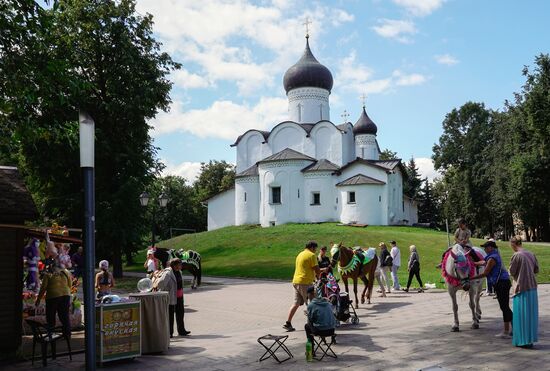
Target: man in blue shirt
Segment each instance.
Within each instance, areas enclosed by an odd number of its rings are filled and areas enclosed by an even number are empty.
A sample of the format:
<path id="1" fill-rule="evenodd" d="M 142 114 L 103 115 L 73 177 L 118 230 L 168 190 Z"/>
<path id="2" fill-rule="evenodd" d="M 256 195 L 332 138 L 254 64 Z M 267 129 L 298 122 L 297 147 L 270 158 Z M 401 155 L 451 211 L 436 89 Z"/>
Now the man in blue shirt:
<path id="1" fill-rule="evenodd" d="M 307 338 L 313 343 L 313 335 L 328 336 L 333 336 L 336 323 L 331 304 L 323 298 L 320 298 L 315 295 L 315 288 L 311 286 L 307 288 L 307 292 L 310 303 L 307 308 L 307 313 L 308 321 L 305 325 L 305 330 Z"/>

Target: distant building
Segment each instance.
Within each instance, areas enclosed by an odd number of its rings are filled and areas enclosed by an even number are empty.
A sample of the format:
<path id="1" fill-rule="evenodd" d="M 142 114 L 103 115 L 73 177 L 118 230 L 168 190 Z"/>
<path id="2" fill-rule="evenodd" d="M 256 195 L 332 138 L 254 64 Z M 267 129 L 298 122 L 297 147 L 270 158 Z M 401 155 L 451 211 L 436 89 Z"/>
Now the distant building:
<path id="1" fill-rule="evenodd" d="M 379 159 L 380 151 L 377 140 L 377 126 L 368 115 L 364 105 L 360 116 L 354 126 L 349 121 L 338 125 L 330 121 L 329 97 L 333 86 L 333 78 L 330 71 L 316 60 L 311 51 L 307 36 L 304 54 L 300 60 L 286 71 L 284 78 L 284 86 L 288 99 L 289 120 L 275 125 L 271 131 L 249 130 L 238 137 L 232 146 L 236 148 L 237 154 L 235 187 L 207 200 L 208 208 L 208 231 L 231 225 L 260 224 L 265 227 L 292 222 L 309 223 L 334 221 L 375 225 L 389 225 L 412 224 L 418 222 L 416 202 L 403 196 L 403 179 L 406 173 L 400 159 L 385 161 Z"/>

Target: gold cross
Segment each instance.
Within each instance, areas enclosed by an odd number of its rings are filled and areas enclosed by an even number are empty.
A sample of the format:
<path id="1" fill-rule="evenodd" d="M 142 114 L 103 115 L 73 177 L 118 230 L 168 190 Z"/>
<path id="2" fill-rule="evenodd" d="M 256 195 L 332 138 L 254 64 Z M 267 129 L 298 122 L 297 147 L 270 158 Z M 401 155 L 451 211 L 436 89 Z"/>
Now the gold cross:
<path id="1" fill-rule="evenodd" d="M 340 116 L 343 118 L 344 122 L 347 122 L 347 120 L 350 115 L 346 110 L 344 110 L 342 115 Z"/>
<path id="2" fill-rule="evenodd" d="M 363 107 L 365 107 L 366 99 L 366 95 L 363 93 L 360 97 L 360 98 L 362 102 Z"/>
<path id="3" fill-rule="evenodd" d="M 309 17 L 306 17 L 305 22 L 302 24 L 305 25 L 306 31 L 306 38 L 309 38 L 309 25 L 313 23 L 309 20 Z"/>

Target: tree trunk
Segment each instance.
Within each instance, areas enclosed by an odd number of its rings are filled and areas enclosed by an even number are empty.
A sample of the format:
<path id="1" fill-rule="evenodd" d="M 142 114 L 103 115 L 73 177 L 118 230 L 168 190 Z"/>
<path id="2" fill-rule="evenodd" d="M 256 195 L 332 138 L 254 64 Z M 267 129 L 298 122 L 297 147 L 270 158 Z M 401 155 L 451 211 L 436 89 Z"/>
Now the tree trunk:
<path id="1" fill-rule="evenodd" d="M 121 255 L 119 251 L 115 251 L 114 255 L 113 256 L 113 263 L 112 261 L 113 269 L 113 276 L 116 278 L 122 278 L 123 276 L 123 271 Z"/>

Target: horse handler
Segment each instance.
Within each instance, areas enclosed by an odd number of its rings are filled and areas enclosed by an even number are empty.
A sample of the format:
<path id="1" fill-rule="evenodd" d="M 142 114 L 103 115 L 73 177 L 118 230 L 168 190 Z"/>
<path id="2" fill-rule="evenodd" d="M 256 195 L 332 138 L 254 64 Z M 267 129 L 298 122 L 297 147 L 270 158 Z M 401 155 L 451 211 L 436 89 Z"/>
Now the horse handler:
<path id="1" fill-rule="evenodd" d="M 513 317 L 513 313 L 509 306 L 511 282 L 509 274 L 502 264 L 502 260 L 498 252 L 496 243 L 493 241 L 488 241 L 482 245 L 488 255 L 485 258 L 486 266 L 483 272 L 473 277 L 472 280 L 478 279 L 484 277 L 492 284 L 495 289 L 500 308 L 503 314 L 504 327 L 502 332 L 496 335 L 496 337 L 503 338 L 510 338 L 511 327 L 510 327 Z"/>
<path id="2" fill-rule="evenodd" d="M 315 277 L 320 274 L 320 270 L 315 252 L 318 245 L 315 241 L 309 241 L 302 252 L 297 255 L 295 265 L 295 270 L 292 282 L 294 290 L 294 304 L 290 307 L 288 317 L 286 322 L 283 326 L 283 328 L 290 332 L 295 330 L 291 323 L 293 317 L 298 308 L 302 305 L 307 302 L 308 298 L 307 289 L 313 284 Z"/>

